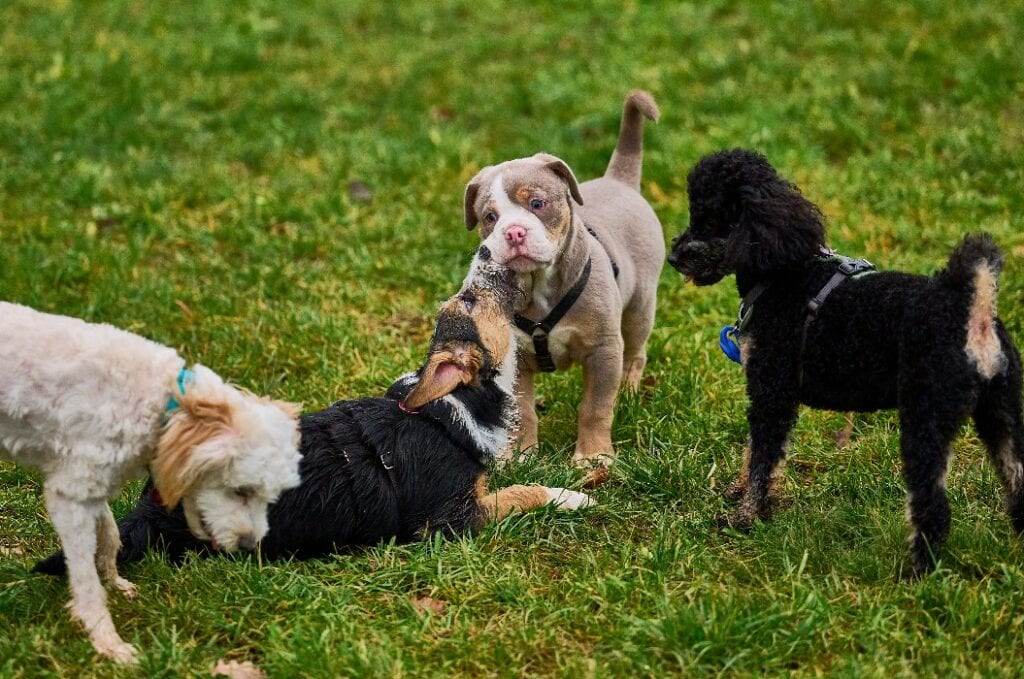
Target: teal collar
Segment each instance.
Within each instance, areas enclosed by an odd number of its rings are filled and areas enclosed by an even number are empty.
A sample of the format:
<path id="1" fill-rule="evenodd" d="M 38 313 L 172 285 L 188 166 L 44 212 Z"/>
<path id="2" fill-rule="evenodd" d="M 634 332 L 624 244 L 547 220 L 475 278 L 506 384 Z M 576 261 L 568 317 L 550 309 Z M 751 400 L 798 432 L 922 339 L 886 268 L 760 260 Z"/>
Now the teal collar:
<path id="1" fill-rule="evenodd" d="M 177 381 L 178 391 L 181 396 L 185 395 L 187 385 L 192 385 L 194 382 L 194 373 L 186 368 L 182 368 L 178 374 Z M 180 408 L 180 404 L 173 392 L 169 398 L 164 413 L 169 415 Z"/>

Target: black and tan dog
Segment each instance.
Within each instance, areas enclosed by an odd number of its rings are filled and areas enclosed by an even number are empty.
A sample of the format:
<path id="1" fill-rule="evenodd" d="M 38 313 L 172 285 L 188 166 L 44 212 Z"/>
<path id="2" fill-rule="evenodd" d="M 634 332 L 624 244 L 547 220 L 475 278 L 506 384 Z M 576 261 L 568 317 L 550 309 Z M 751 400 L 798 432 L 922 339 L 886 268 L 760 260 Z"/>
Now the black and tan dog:
<path id="1" fill-rule="evenodd" d="M 747 379 L 751 446 L 733 493 L 743 498 L 741 507 L 727 522 L 740 529 L 769 514 L 769 491 L 801 404 L 828 410 L 863 411 L 897 408 L 900 416 L 903 474 L 908 490 L 907 513 L 914 529 L 910 540 L 913 572 L 928 571 L 949 528 L 950 513 L 945 484 L 952 440 L 964 420 L 970 415 L 1003 481 L 1008 511 L 1017 532 L 1024 531 L 1024 427 L 1021 410 L 1021 365 L 1018 352 L 996 313 L 997 276 L 1004 260 L 989 236 L 968 236 L 951 256 L 946 269 L 932 278 L 896 272 L 875 273 L 867 262 L 839 257 L 825 250 L 822 214 L 794 186 L 780 177 L 761 154 L 735 149 L 704 157 L 689 174 L 690 228 L 673 242 L 669 263 L 698 285 L 710 285 L 733 273 L 743 302 L 738 323 L 740 356 Z"/>
<path id="2" fill-rule="evenodd" d="M 514 393 L 515 347 L 512 332 L 513 301 L 518 292 L 512 272 L 503 267 L 477 260 L 461 291 L 441 306 L 427 361 L 420 370 L 398 379 L 384 397 L 342 401 L 301 418 L 301 485 L 283 493 L 268 513 L 269 529 L 260 546 L 264 558 L 315 558 L 345 549 L 393 539 L 403 543 L 437 533 L 449 536 L 465 533 L 516 511 L 553 504 L 564 510 L 594 505 L 587 495 L 565 489 L 518 485 L 488 493 L 487 466 L 509 443 L 509 428 L 515 421 Z M 210 548 L 190 534 L 183 512 L 165 510 L 157 498 L 145 491 L 136 508 L 119 524 L 122 562 L 140 558 L 150 546 L 164 550 L 176 561 L 189 551 L 209 553 Z M 57 554 L 37 564 L 36 571 L 55 574 L 63 572 L 63 554 Z"/>

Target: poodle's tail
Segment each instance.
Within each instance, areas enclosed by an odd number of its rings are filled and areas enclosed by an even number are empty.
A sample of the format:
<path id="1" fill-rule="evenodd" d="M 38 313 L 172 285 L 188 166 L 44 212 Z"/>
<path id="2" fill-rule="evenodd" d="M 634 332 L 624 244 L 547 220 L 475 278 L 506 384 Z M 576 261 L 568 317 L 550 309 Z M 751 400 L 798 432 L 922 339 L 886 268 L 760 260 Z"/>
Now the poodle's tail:
<path id="1" fill-rule="evenodd" d="M 997 305 L 998 277 L 1003 265 L 1003 255 L 989 234 L 968 235 L 950 257 L 947 268 L 937 276 L 941 282 L 951 288 L 971 292 L 967 322 L 967 333 L 965 351 L 980 375 L 985 379 L 990 379 L 1005 368 L 1007 359 L 998 335 L 998 314 Z"/>
<path id="2" fill-rule="evenodd" d="M 660 113 L 654 98 L 648 93 L 641 90 L 633 90 L 626 96 L 618 141 L 604 176 L 621 181 L 639 192 L 643 155 L 643 117 L 657 123 Z"/>
<path id="3" fill-rule="evenodd" d="M 117 556 L 117 561 L 119 565 L 139 560 L 144 556 L 151 540 L 151 524 L 143 508 L 136 508 L 119 523 L 119 532 L 121 543 Z M 33 572 L 55 576 L 65 575 L 67 570 L 65 556 L 63 551 L 59 551 L 37 562 L 33 568 Z"/>

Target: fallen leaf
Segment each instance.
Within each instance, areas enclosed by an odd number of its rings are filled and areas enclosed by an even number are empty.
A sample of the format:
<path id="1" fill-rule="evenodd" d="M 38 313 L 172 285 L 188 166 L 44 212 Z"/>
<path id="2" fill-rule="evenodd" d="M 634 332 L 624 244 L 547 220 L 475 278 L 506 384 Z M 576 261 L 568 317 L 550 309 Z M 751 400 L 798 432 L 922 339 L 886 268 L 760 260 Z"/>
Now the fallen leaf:
<path id="1" fill-rule="evenodd" d="M 358 180 L 353 180 L 349 182 L 348 188 L 350 197 L 353 201 L 363 203 L 372 201 L 374 195 L 372 190 L 364 183 Z"/>
<path id="2" fill-rule="evenodd" d="M 413 608 L 418 612 L 442 614 L 447 606 L 445 601 L 440 600 L 429 597 L 418 597 L 411 600 Z"/>
<path id="3" fill-rule="evenodd" d="M 265 679 L 267 675 L 260 669 L 252 663 L 248 661 L 229 661 L 219 660 L 212 671 L 214 676 L 224 676 L 233 679 Z"/>
<path id="4" fill-rule="evenodd" d="M 603 465 L 598 465 L 591 470 L 584 478 L 581 487 L 584 489 L 591 489 L 604 484 L 608 480 L 609 476 L 608 468 Z"/>

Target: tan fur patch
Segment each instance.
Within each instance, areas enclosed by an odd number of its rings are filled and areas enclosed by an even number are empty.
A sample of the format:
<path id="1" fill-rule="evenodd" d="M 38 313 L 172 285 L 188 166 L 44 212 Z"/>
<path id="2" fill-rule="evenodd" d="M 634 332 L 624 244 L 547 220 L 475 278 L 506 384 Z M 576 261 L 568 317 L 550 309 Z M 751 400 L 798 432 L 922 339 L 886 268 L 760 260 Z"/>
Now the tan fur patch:
<path id="1" fill-rule="evenodd" d="M 1005 359 L 995 327 L 997 279 L 992 269 L 986 266 L 980 266 L 975 273 L 974 290 L 967 326 L 967 339 L 965 349 L 970 360 L 984 379 L 990 379 L 1004 367 Z"/>
<path id="2" fill-rule="evenodd" d="M 741 335 L 739 343 L 741 365 L 746 365 L 753 351 L 755 346 L 753 338 L 749 335 Z"/>
<path id="3" fill-rule="evenodd" d="M 179 399 L 180 409 L 172 415 L 159 440 L 157 451 L 151 465 L 152 478 L 165 506 L 172 509 L 201 476 L 227 460 L 206 458 L 199 459 L 193 454 L 196 448 L 218 437 L 232 435 L 234 416 L 230 403 L 226 400 L 205 400 L 187 395 Z"/>
<path id="4" fill-rule="evenodd" d="M 531 192 L 529 188 L 524 186 L 515 191 L 514 199 L 520 203 L 525 204 L 530 197 Z"/>
<path id="5" fill-rule="evenodd" d="M 539 486 L 516 485 L 504 488 L 492 493 L 479 496 L 480 486 L 479 480 L 477 486 L 480 507 L 485 516 L 486 520 L 499 521 L 516 511 L 528 511 L 549 503 L 549 497 L 546 488 Z"/>

